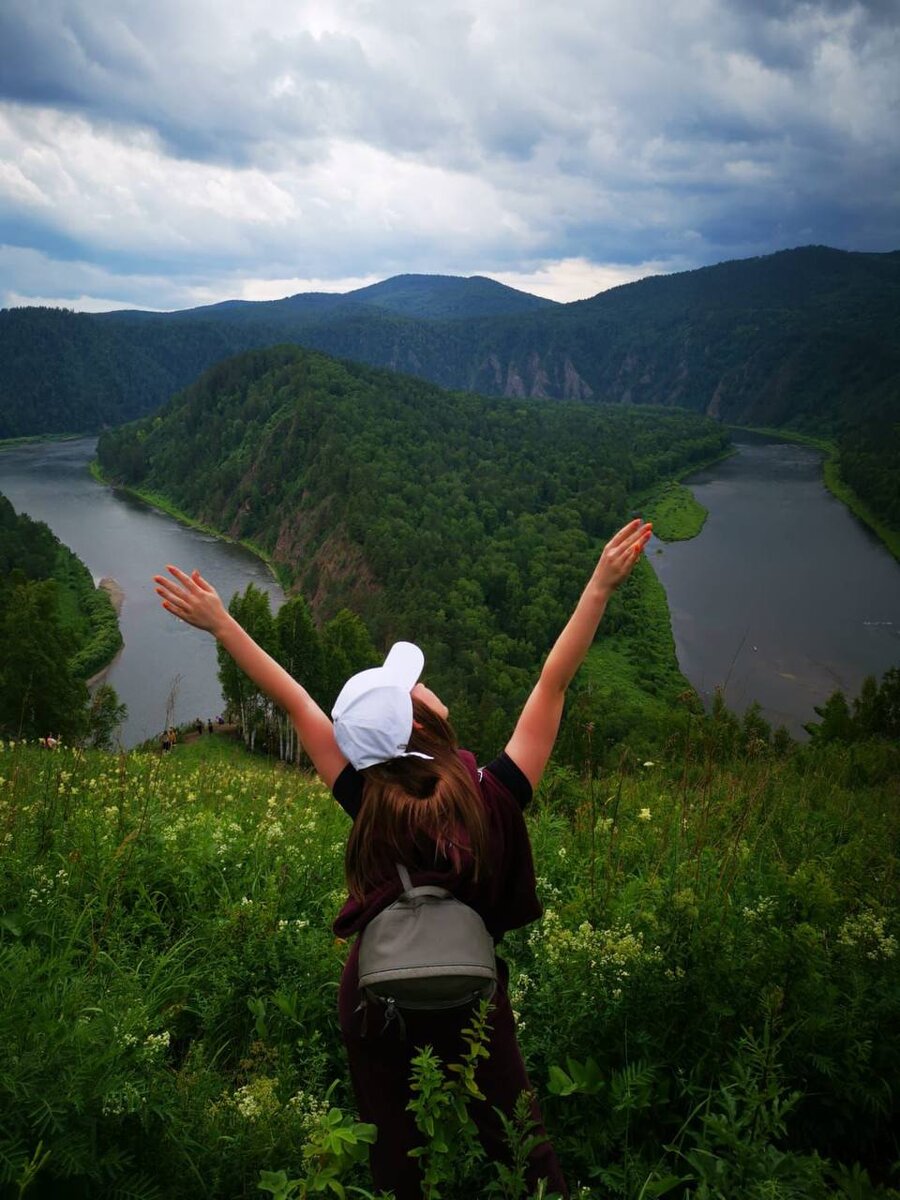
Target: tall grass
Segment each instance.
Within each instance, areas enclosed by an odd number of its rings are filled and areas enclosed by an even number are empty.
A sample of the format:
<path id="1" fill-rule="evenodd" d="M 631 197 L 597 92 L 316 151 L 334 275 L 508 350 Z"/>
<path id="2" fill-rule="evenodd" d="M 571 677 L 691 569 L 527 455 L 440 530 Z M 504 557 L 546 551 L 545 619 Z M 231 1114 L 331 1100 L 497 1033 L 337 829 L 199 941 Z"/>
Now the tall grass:
<path id="1" fill-rule="evenodd" d="M 762 747 L 723 764 L 696 733 L 671 761 L 602 774 L 591 782 L 564 768 L 550 770 L 529 818 L 545 913 L 542 921 L 505 939 L 521 1044 L 567 1175 L 589 1195 L 723 1197 L 888 1196 L 897 1152 L 891 1109 L 898 1086 L 897 789 L 890 748 L 805 750 L 778 759 Z M 320 785 L 297 771 L 224 753 L 224 739 L 211 737 L 203 749 L 121 756 L 5 744 L 0 757 L 0 1186 L 12 1196 L 255 1197 L 261 1171 L 298 1171 L 305 1146 L 319 1145 L 328 1106 L 353 1107 L 336 1018 L 336 990 L 347 946 L 335 942 L 329 926 L 343 898 L 342 859 L 348 821 Z M 369 1187 L 363 1167 L 349 1163 L 342 1184 Z"/>

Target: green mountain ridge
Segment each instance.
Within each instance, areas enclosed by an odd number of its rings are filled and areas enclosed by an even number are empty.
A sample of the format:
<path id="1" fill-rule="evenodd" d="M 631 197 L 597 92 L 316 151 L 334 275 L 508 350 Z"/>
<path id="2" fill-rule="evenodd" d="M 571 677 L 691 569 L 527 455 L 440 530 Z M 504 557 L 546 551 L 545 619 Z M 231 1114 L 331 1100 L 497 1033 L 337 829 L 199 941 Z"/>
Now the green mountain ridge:
<path id="1" fill-rule="evenodd" d="M 347 293 L 345 298 L 348 302 L 377 306 L 400 315 L 416 318 L 466 318 L 516 314 L 558 307 L 557 302 L 515 289 L 484 276 L 474 276 L 463 279 L 453 276 L 405 274 Z"/>
<path id="2" fill-rule="evenodd" d="M 328 292 L 307 292 L 269 301 L 230 300 L 185 310 L 160 313 L 135 310 L 116 310 L 96 315 L 112 320 L 124 317 L 149 320 L 171 318 L 194 319 L 213 315 L 229 320 L 266 320 L 283 317 L 287 319 L 377 308 L 399 315 L 422 319 L 459 318 L 513 314 L 558 306 L 557 302 L 516 289 L 484 276 L 465 277 L 421 274 L 403 274 L 344 293 Z"/>
<path id="3" fill-rule="evenodd" d="M 51 310 L 17 309 L 0 312 L 0 357 L 5 367 L 0 395 L 0 436 L 62 431 L 59 395 L 74 392 L 84 374 L 96 374 L 96 403 L 85 411 L 80 430 L 142 415 L 219 358 L 260 345 L 292 340 L 330 354 L 418 375 L 445 386 L 492 394 L 614 402 L 680 404 L 738 423 L 828 427 L 850 424 L 882 383 L 895 384 L 900 368 L 900 254 L 860 254 L 812 247 L 626 284 L 586 301 L 559 306 L 480 278 L 402 276 L 339 297 L 314 292 L 272 302 L 237 302 L 169 314 L 60 314 Z M 486 314 L 479 309 L 485 293 L 516 309 Z"/>
<path id="4" fill-rule="evenodd" d="M 71 314 L 53 310 L 17 309 L 0 312 L 0 437 L 113 426 L 151 411 L 217 361 L 255 347 L 291 341 L 334 356 L 417 376 L 444 387 L 498 396 L 596 404 L 681 406 L 732 424 L 781 427 L 838 438 L 847 481 L 893 528 L 900 528 L 897 469 L 900 458 L 900 252 L 873 254 L 809 247 L 630 283 L 572 305 L 554 305 L 478 277 L 402 276 L 337 297 L 316 293 L 268 302 L 235 302 L 173 314 Z M 482 311 L 486 303 L 512 306 L 514 311 Z"/>

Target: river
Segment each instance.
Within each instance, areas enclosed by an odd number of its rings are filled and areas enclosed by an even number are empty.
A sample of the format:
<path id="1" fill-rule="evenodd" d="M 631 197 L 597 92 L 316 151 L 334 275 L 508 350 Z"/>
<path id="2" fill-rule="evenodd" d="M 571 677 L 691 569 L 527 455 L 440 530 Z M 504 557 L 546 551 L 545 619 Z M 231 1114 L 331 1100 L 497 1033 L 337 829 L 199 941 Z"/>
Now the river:
<path id="1" fill-rule="evenodd" d="M 740 712 L 756 698 L 773 724 L 784 724 L 796 736 L 835 687 L 855 696 L 864 677 L 900 664 L 900 568 L 880 542 L 824 488 L 820 453 L 808 447 L 740 434 L 737 454 L 685 481 L 710 514 L 699 537 L 683 543 L 651 543 L 648 555 L 667 591 L 681 670 L 707 700 L 723 685 L 729 706 Z M 0 489 L 18 509 L 44 522 L 87 563 L 96 580 L 113 576 L 125 591 L 120 620 L 125 646 L 106 676 L 130 710 L 119 736 L 127 748 L 159 733 L 169 715 L 178 723 L 217 715 L 222 707 L 213 639 L 175 620 L 160 608 L 150 577 L 168 562 L 199 571 L 227 598 L 251 581 L 268 592 L 276 609 L 284 596 L 265 565 L 244 549 L 189 528 L 114 489 L 97 484 L 87 471 L 96 442 L 88 438 L 64 442 L 31 444 L 0 450 Z"/>
<path id="2" fill-rule="evenodd" d="M 86 469 L 94 456 L 96 437 L 61 442 L 34 443 L 0 449 L 0 488 L 17 510 L 48 524 L 55 534 L 85 562 L 96 581 L 112 576 L 125 592 L 119 621 L 125 644 L 106 676 L 128 708 L 128 718 L 118 732 L 123 747 L 129 748 L 159 734 L 168 720 L 178 724 L 199 718 L 215 718 L 223 708 L 214 640 L 207 634 L 186 625 L 162 610 L 151 579 L 170 562 L 187 570 L 198 568 L 226 600 L 252 582 L 267 592 L 276 610 L 284 595 L 266 565 L 245 549 L 188 527 L 121 492 L 97 483 Z"/>
<path id="3" fill-rule="evenodd" d="M 717 687 L 722 687 L 728 707 L 740 712 L 757 699 L 769 721 L 803 737 L 803 724 L 816 719 L 814 711 L 836 688 L 853 698 L 867 675 L 879 676 L 900 664 L 900 567 L 876 536 L 827 491 L 822 480 L 821 453 L 808 446 L 742 433 L 735 435 L 737 454 L 683 481 L 709 513 L 701 534 L 688 541 L 666 544 L 653 541 L 647 554 L 667 592 L 680 668 L 708 703 Z"/>

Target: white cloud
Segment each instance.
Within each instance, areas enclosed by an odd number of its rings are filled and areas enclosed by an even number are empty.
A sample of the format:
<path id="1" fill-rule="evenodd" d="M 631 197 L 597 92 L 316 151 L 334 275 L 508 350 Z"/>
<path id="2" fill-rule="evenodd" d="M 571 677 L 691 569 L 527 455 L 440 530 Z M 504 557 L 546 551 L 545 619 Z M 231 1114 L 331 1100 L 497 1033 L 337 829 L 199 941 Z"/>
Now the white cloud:
<path id="1" fill-rule="evenodd" d="M 115 274 L 92 263 L 61 260 L 34 250 L 0 245 L 0 279 L 5 280 L 5 288 L 0 288 L 0 307 L 37 306 L 59 307 L 88 312 L 119 310 L 125 308 L 152 311 L 170 311 L 212 304 L 231 299 L 254 301 L 276 300 L 302 292 L 344 293 L 378 282 L 383 276 L 376 275 L 335 278 L 301 277 L 253 278 L 235 272 L 223 273 L 213 279 L 188 277 L 177 280 L 161 275 Z M 65 293 L 52 290 L 62 280 L 72 285 Z"/>
<path id="2" fill-rule="evenodd" d="M 133 286 L 131 303 L 146 303 L 154 279 L 161 308 L 177 295 L 275 293 L 283 282 L 382 278 L 405 270 L 488 275 L 568 299 L 671 263 L 687 267 L 813 239 L 854 248 L 888 249 L 900 244 L 895 182 L 900 173 L 898 22 L 853 0 L 702 0 L 562 1 L 554 6 L 524 6 L 516 0 L 391 0 L 260 0 L 251 7 L 228 0 L 163 0 L 144 8 L 100 0 L 5 0 L 0 21 L 0 239 L 37 248 L 57 246 L 57 280 L 19 278 L 16 295 L 78 295 L 97 303 Z M 113 287 L 83 290 L 79 263 L 101 264 Z"/>
<path id="3" fill-rule="evenodd" d="M 660 262 L 649 262 L 633 265 L 595 263 L 583 258 L 570 258 L 546 263 L 531 271 L 521 272 L 495 272 L 492 277 L 509 286 L 560 302 L 567 302 L 589 298 L 603 291 L 653 275 L 671 272 L 674 268 L 672 264 Z"/>
<path id="4" fill-rule="evenodd" d="M 440 245 L 447 260 L 477 256 L 529 236 L 527 222 L 482 178 L 396 156 L 366 144 L 336 141 L 318 162 L 265 172 L 259 169 L 168 158 L 150 132 L 95 127 L 82 117 L 19 106 L 0 114 L 0 158 L 19 163 L 17 172 L 0 175 L 0 204 L 7 214 L 25 217 L 36 200 L 50 213 L 48 224 L 55 234 L 92 246 L 95 252 L 129 254 L 149 262 L 165 260 L 176 275 L 210 259 L 254 264 L 274 270 L 307 265 L 322 279 L 372 257 L 374 249 L 381 258 L 401 244 Z"/>
<path id="5" fill-rule="evenodd" d="M 93 295 L 61 296 L 44 296 L 32 294 L 26 295 L 12 290 L 0 294 L 0 307 L 37 307 L 62 308 L 74 311 L 92 313 L 106 312 L 126 307 L 130 309 L 140 309 L 144 311 L 157 311 L 137 304 L 129 304 L 125 306 L 120 302 L 110 298 Z"/>

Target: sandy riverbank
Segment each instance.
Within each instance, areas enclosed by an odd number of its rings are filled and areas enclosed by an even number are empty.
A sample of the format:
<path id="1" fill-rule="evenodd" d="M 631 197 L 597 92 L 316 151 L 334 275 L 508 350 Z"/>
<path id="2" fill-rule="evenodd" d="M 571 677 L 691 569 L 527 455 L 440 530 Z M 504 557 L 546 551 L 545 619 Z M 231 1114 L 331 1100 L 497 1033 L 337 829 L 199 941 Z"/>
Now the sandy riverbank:
<path id="1" fill-rule="evenodd" d="M 103 589 L 110 598 L 117 617 L 120 616 L 125 596 L 124 590 L 117 580 L 111 577 L 103 577 L 96 586 Z M 122 647 L 115 654 L 99 671 L 86 680 L 86 687 L 91 688 L 102 681 L 121 653 Z"/>
<path id="2" fill-rule="evenodd" d="M 120 615 L 125 595 L 124 591 L 118 581 L 110 577 L 104 577 L 99 582 L 98 587 L 106 591 L 112 602 L 117 616 Z"/>

